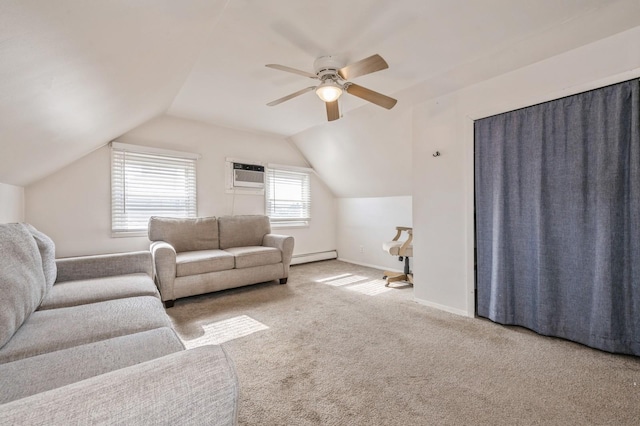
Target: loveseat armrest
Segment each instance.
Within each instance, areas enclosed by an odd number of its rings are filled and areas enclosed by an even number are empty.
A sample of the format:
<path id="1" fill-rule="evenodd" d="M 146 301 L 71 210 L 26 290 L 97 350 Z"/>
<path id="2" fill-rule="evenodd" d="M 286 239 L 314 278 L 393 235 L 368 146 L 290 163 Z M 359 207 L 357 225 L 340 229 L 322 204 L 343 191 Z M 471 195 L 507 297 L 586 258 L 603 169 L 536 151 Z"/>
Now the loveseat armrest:
<path id="1" fill-rule="evenodd" d="M 135 252 L 86 256 L 56 259 L 57 273 L 56 282 L 60 282 L 77 280 L 81 280 L 137 273 L 145 273 L 152 277 L 152 264 L 150 251 L 139 251 Z"/>
<path id="2" fill-rule="evenodd" d="M 204 425 L 237 425 L 238 395 L 238 381 L 233 363 L 221 346 L 209 345 L 175 353 L 48 391 L 0 405 L 0 425 L 92 425 L 111 424 L 134 425 L 172 425 L 181 424 Z"/>
<path id="3" fill-rule="evenodd" d="M 162 240 L 151 243 L 150 249 L 153 260 L 154 273 L 156 283 L 160 292 L 162 301 L 172 301 L 175 299 L 174 292 L 174 284 L 176 276 L 176 249 L 170 244 Z"/>
<path id="4" fill-rule="evenodd" d="M 276 234 L 266 234 L 263 239 L 263 246 L 272 247 L 280 249 L 282 253 L 282 260 L 285 267 L 285 274 L 284 278 L 288 277 L 288 273 L 294 247 L 294 243 L 295 241 L 293 236 L 282 235 Z"/>

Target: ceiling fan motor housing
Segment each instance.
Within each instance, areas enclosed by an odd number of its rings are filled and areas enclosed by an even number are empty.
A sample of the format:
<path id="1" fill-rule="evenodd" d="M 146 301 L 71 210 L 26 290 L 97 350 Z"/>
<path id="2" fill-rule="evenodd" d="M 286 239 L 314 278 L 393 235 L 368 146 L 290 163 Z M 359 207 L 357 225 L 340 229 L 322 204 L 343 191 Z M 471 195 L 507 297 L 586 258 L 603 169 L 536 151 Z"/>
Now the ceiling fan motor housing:
<path id="1" fill-rule="evenodd" d="M 315 72 L 319 79 L 323 80 L 329 77 L 334 80 L 339 79 L 340 78 L 337 72 L 340 69 L 344 66 L 343 62 L 339 58 L 335 56 L 325 56 L 317 58 L 314 62 L 314 68 Z"/>

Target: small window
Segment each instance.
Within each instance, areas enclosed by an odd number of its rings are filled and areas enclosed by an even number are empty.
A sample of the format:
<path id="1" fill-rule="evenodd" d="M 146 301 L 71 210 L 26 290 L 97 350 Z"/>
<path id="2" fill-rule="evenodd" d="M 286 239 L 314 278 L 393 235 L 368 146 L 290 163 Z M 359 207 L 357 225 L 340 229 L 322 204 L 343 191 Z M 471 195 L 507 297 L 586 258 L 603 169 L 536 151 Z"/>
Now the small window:
<path id="1" fill-rule="evenodd" d="M 113 142 L 112 147 L 111 177 L 112 205 L 112 233 L 117 236 L 138 235 L 147 232 L 149 217 L 154 216 L 181 217 L 195 217 L 197 213 L 196 186 L 196 161 L 199 155 L 150 148 Z"/>
<path id="2" fill-rule="evenodd" d="M 266 209 L 267 216 L 269 216 L 272 223 L 277 226 L 307 226 L 311 216 L 311 204 L 310 175 L 308 171 L 271 167 L 267 169 L 265 189 Z"/>

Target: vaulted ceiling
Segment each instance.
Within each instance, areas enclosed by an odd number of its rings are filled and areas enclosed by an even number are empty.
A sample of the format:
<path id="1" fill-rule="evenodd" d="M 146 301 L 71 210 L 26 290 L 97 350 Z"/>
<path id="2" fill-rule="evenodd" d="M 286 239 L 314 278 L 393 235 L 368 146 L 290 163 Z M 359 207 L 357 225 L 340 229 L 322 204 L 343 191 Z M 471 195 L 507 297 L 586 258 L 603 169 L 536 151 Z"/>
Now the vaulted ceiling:
<path id="1" fill-rule="evenodd" d="M 346 64 L 378 52 L 390 65 L 389 69 L 358 78 L 356 83 L 397 98 L 406 105 L 443 90 L 454 90 L 461 86 L 586 43 L 640 25 L 640 1 L 634 0 L 515 1 L 511 0 L 362 0 L 313 2 L 300 0 L 91 0 L 1 0 L 0 5 L 0 182 L 24 186 L 58 169 L 154 117 L 165 113 L 209 123 L 294 137 L 295 142 L 312 128 L 345 129 L 327 122 L 323 103 L 311 92 L 274 107 L 266 107 L 268 102 L 314 84 L 314 80 L 264 67 L 269 62 L 310 71 L 317 56 L 334 55 Z M 341 100 L 342 122 L 366 102 L 346 95 Z M 320 155 L 310 149 L 306 155 Z"/>

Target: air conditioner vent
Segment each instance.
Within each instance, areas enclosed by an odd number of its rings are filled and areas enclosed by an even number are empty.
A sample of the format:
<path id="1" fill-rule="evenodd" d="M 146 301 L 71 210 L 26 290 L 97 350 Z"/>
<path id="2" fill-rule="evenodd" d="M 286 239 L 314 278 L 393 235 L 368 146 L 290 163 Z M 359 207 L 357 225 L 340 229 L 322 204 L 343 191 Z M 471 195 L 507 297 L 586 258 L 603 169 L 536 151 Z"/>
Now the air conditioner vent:
<path id="1" fill-rule="evenodd" d="M 258 188 L 260 189 L 264 188 L 265 176 L 264 178 L 265 172 L 264 166 L 239 163 L 233 163 L 233 187 L 248 188 Z"/>

